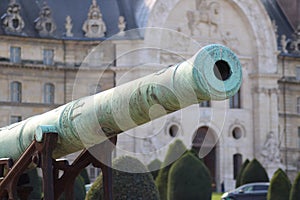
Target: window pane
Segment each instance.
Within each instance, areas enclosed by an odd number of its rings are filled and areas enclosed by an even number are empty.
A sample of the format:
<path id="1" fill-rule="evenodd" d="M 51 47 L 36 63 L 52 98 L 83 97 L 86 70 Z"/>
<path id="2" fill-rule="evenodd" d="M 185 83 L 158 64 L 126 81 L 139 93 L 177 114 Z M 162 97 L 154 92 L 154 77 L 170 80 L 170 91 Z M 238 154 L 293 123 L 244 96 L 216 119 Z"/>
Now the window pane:
<path id="1" fill-rule="evenodd" d="M 20 116 L 11 116 L 10 123 L 11 124 L 16 123 L 22 121 L 22 117 Z"/>
<path id="2" fill-rule="evenodd" d="M 97 85 L 91 85 L 89 89 L 90 91 L 90 95 L 93 95 L 101 92 L 102 90 L 101 85 L 99 84 L 95 84 Z"/>
<path id="3" fill-rule="evenodd" d="M 296 67 L 296 80 L 299 80 L 300 82 L 300 67 Z"/>
<path id="4" fill-rule="evenodd" d="M 54 102 L 55 88 L 53 84 L 49 83 L 47 83 L 46 85 L 45 83 L 44 90 L 44 103 L 53 104 Z"/>
<path id="5" fill-rule="evenodd" d="M 210 101 L 204 101 L 200 103 L 199 106 L 202 107 L 210 107 Z"/>
<path id="6" fill-rule="evenodd" d="M 21 61 L 21 48 L 19 47 L 10 47 L 10 62 L 16 63 L 20 63 Z"/>
<path id="7" fill-rule="evenodd" d="M 298 97 L 297 100 L 297 114 L 300 114 L 300 97 Z"/>
<path id="8" fill-rule="evenodd" d="M 54 59 L 53 61 L 54 57 L 54 50 L 50 49 L 44 49 L 43 54 L 43 63 L 46 65 L 53 65 L 54 63 Z"/>
<path id="9" fill-rule="evenodd" d="M 11 101 L 14 102 L 21 102 L 22 90 L 21 83 L 19 82 L 15 82 L 17 81 L 11 83 Z"/>
<path id="10" fill-rule="evenodd" d="M 240 89 L 236 94 L 229 99 L 230 108 L 241 108 L 240 99 Z"/>
<path id="11" fill-rule="evenodd" d="M 300 127 L 298 127 L 298 146 L 300 149 Z"/>

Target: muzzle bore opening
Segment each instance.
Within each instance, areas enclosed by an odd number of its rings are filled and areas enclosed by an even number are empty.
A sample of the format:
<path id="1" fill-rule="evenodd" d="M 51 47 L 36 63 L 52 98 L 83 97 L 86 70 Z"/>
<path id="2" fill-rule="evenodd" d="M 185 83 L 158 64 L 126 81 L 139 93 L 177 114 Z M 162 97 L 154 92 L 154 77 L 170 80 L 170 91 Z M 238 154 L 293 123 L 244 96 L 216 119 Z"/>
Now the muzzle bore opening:
<path id="1" fill-rule="evenodd" d="M 214 75 L 215 73 L 216 78 L 222 81 L 225 81 L 230 78 L 231 74 L 232 74 L 231 69 L 229 65 L 226 61 L 222 60 L 220 60 L 216 62 L 213 69 L 214 71 Z"/>

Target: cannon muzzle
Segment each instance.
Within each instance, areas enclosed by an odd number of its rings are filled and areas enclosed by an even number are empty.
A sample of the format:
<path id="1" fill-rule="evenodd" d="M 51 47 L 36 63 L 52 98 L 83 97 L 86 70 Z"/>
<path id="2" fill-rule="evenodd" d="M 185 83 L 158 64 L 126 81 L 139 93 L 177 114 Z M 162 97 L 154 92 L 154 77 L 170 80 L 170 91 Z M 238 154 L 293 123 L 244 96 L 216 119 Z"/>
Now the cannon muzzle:
<path id="1" fill-rule="evenodd" d="M 42 126 L 46 125 L 50 125 L 55 128 L 58 133 L 58 144 L 53 153 L 53 158 L 58 158 L 82 149 L 102 142 L 113 136 L 167 114 L 197 103 L 208 100 L 223 100 L 232 96 L 239 90 L 242 80 L 241 66 L 238 58 L 231 50 L 224 46 L 215 44 L 206 46 L 199 51 L 191 58 L 187 61 L 170 66 L 158 72 L 97 94 L 76 100 L 40 115 L 34 116 L 23 121 L 0 129 L 0 157 L 9 157 L 17 160 L 33 140 L 42 140 Z"/>

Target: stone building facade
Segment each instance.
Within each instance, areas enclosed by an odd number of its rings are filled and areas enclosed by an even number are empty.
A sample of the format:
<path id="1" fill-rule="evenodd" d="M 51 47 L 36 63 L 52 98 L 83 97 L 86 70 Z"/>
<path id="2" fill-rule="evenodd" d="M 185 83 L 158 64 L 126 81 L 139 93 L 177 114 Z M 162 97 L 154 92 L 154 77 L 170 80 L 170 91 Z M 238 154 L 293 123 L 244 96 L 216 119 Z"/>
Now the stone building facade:
<path id="1" fill-rule="evenodd" d="M 77 98 L 102 91 L 159 70 L 165 66 L 186 60 L 195 54 L 202 46 L 213 43 L 223 44 L 231 48 L 239 57 L 243 67 L 243 83 L 239 93 L 229 100 L 218 102 L 203 102 L 149 123 L 120 135 L 115 155 L 130 154 L 147 163 L 156 158 L 162 159 L 169 144 L 180 138 L 187 147 L 193 147 L 199 150 L 199 155 L 203 157 L 212 174 L 216 190 L 220 191 L 222 183 L 226 190 L 233 189 L 238 168 L 246 158 L 258 158 L 268 170 L 270 176 L 279 167 L 286 169 L 292 179 L 299 170 L 300 112 L 300 69 L 299 32 L 287 13 L 280 0 L 229 0 L 225 1 L 209 0 L 153 0 L 121 1 L 117 0 L 107 1 L 95 0 L 83 2 L 78 0 L 58 1 L 29 1 L 5 0 L 0 2 L 1 27 L 0 32 L 0 111 L 2 116 L 0 125 L 4 126 L 44 112 Z M 96 173 L 92 167 L 90 174 Z"/>

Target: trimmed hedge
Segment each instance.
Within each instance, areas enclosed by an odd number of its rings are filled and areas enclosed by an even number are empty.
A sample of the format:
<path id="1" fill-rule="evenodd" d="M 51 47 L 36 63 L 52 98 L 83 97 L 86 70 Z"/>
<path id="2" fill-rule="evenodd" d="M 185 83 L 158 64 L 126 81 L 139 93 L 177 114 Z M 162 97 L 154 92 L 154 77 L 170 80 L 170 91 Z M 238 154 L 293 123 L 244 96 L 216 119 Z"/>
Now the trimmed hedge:
<path id="1" fill-rule="evenodd" d="M 86 194 L 85 183 L 84 178 L 80 175 L 78 175 L 75 180 L 74 187 L 74 196 L 75 200 L 83 200 L 85 198 Z M 64 193 L 60 196 L 59 200 L 64 200 L 66 199 Z"/>
<path id="2" fill-rule="evenodd" d="M 28 198 L 29 199 L 33 199 L 31 200 L 37 199 L 41 199 L 42 193 L 42 179 L 38 174 L 37 168 L 35 168 L 27 172 L 27 174 L 29 178 L 29 187 L 30 185 L 33 189 L 33 190 L 30 194 Z"/>
<path id="3" fill-rule="evenodd" d="M 297 179 L 295 179 L 290 192 L 290 200 L 299 200 L 300 198 L 300 172 L 299 172 L 296 178 Z"/>
<path id="4" fill-rule="evenodd" d="M 168 193 L 167 200 L 181 200 L 192 199 L 211 200 L 212 191 L 211 184 L 211 177 L 209 171 L 202 161 L 190 152 L 185 154 L 178 160 L 173 164 L 170 170 L 168 178 Z"/>
<path id="5" fill-rule="evenodd" d="M 149 172 L 150 170 L 153 177 L 154 181 L 158 175 L 160 168 L 162 164 L 162 162 L 160 160 L 156 159 L 154 160 L 148 164 L 148 167 L 147 165 Z"/>
<path id="6" fill-rule="evenodd" d="M 243 185 L 248 183 L 261 182 L 269 182 L 269 179 L 266 171 L 262 165 L 261 166 L 260 162 L 255 159 L 253 159 L 246 167 L 243 173 L 242 172 L 241 183 L 240 181 L 241 185 Z"/>
<path id="7" fill-rule="evenodd" d="M 160 195 L 160 199 L 163 200 L 167 200 L 167 193 L 168 181 L 168 177 L 169 171 L 173 163 L 174 162 L 180 158 L 180 156 L 186 152 L 186 148 L 182 141 L 181 140 L 177 140 L 172 144 L 171 144 L 166 155 L 164 162 L 162 163 L 162 167 L 159 172 L 157 177 L 155 183 L 158 189 Z"/>
<path id="8" fill-rule="evenodd" d="M 278 169 L 274 174 L 271 180 L 267 196 L 267 200 L 288 200 L 289 198 L 290 191 L 291 187 L 291 183 L 285 172 L 281 169 Z"/>
<path id="9" fill-rule="evenodd" d="M 234 187 L 239 188 L 237 187 L 241 186 L 241 178 L 244 171 L 247 166 L 250 162 L 247 158 L 242 165 L 237 175 L 236 180 L 236 186 Z"/>
<path id="10" fill-rule="evenodd" d="M 86 169 L 83 169 L 80 174 L 80 176 L 84 179 L 84 183 L 87 184 L 91 183 L 90 182 L 89 176 Z"/>
<path id="11" fill-rule="evenodd" d="M 150 173 L 141 173 L 147 171 L 146 167 L 138 160 L 134 158 L 128 156 L 124 156 L 117 159 L 113 162 L 113 168 L 117 168 L 112 170 L 113 174 L 113 200 L 135 199 L 159 200 L 159 196 L 157 188 L 155 186 L 153 178 Z M 102 173 L 93 184 L 88 192 L 86 196 L 86 200 L 103 200 L 104 198 L 102 179 Z M 129 173 L 125 171 L 136 171 L 138 173 Z M 115 170 L 117 169 L 123 169 L 124 171 Z"/>

